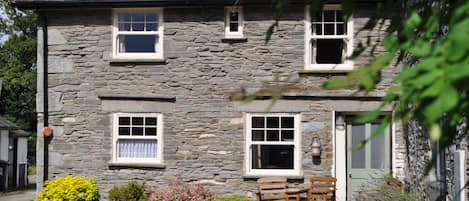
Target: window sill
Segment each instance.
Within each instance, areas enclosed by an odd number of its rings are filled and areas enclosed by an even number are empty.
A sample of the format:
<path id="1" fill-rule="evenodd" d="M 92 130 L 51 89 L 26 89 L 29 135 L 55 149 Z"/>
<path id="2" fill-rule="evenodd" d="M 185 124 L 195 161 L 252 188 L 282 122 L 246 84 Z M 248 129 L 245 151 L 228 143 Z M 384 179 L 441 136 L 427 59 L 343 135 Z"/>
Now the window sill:
<path id="1" fill-rule="evenodd" d="M 344 70 L 337 69 L 333 69 L 325 70 L 327 69 L 322 70 L 318 69 L 312 70 L 314 69 L 304 69 L 297 72 L 300 74 L 346 74 L 352 71 L 353 71 L 353 69 L 349 70 L 343 69 Z"/>
<path id="2" fill-rule="evenodd" d="M 123 64 L 121 65 L 130 64 L 166 64 L 167 62 L 167 60 L 163 58 L 164 59 L 125 59 L 115 58 L 117 59 L 113 59 L 110 61 L 111 65 L 116 64 L 116 65 Z"/>
<path id="3" fill-rule="evenodd" d="M 300 179 L 298 180 L 304 179 L 304 176 L 302 175 L 243 175 L 243 179 L 256 179 L 266 177 L 286 177 L 288 179 Z"/>
<path id="4" fill-rule="evenodd" d="M 222 42 L 227 43 L 240 43 L 247 42 L 247 38 L 243 37 L 232 37 L 226 36 L 225 38 L 221 39 Z"/>
<path id="5" fill-rule="evenodd" d="M 161 163 L 135 163 L 117 162 L 110 162 L 112 163 L 108 163 L 109 168 L 110 167 L 125 168 L 152 168 L 165 169 L 166 167 L 167 166 Z"/>

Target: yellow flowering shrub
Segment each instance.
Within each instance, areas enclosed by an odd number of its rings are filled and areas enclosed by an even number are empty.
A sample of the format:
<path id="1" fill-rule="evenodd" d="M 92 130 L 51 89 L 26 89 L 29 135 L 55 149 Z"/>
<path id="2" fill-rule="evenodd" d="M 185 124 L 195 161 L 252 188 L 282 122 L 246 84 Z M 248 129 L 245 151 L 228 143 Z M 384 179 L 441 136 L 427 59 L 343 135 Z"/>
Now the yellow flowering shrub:
<path id="1" fill-rule="evenodd" d="M 99 201 L 99 194 L 98 189 L 96 184 L 92 178 L 87 178 L 83 176 L 67 176 L 51 180 L 46 181 L 43 190 L 38 194 L 37 201 Z"/>

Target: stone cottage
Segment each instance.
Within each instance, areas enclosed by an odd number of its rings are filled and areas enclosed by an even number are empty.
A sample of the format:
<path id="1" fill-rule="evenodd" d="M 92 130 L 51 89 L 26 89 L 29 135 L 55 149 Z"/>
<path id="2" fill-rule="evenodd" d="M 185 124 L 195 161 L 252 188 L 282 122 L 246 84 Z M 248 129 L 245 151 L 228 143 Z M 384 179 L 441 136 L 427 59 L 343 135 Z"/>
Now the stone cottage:
<path id="1" fill-rule="evenodd" d="M 359 112 L 373 110 L 379 105 L 384 92 L 391 84 L 391 77 L 399 69 L 393 65 L 385 69 L 377 90 L 367 94 L 356 94 L 354 88 L 330 91 L 321 88 L 323 82 L 330 78 L 340 76 L 369 61 L 371 57 L 364 55 L 352 61 L 347 59 L 359 43 L 382 37 L 385 28 L 358 32 L 373 14 L 376 1 L 359 1 L 355 14 L 344 22 L 341 5 L 333 2 L 325 5 L 322 12 L 311 17 L 303 1 L 292 1 L 281 17 L 278 28 L 269 43 L 265 44 L 265 32 L 272 23 L 275 12 L 270 0 L 119 0 L 17 0 L 16 5 L 23 9 L 34 9 L 39 15 L 38 33 L 37 90 L 38 129 L 37 158 L 39 190 L 43 180 L 70 174 L 92 176 L 96 181 L 105 200 L 110 187 L 134 180 L 143 181 L 152 186 L 166 185 L 178 180 L 205 184 L 212 191 L 222 195 L 234 194 L 252 196 L 256 189 L 256 179 L 265 176 L 286 176 L 293 185 L 307 183 L 311 176 L 331 175 L 337 178 L 337 196 L 339 200 L 353 199 L 355 191 L 389 173 L 401 180 L 405 178 L 405 162 L 406 148 L 401 125 L 397 121 L 363 149 L 352 151 L 351 147 L 370 136 L 379 126 L 379 121 L 362 124 L 352 123 L 350 119 Z M 241 89 L 252 92 L 262 88 L 277 76 L 286 83 L 300 79 L 298 86 L 301 90 L 291 91 L 273 103 L 269 95 L 247 103 L 234 101 L 230 97 Z M 41 133 L 46 126 L 54 131 L 52 137 L 43 137 Z M 320 155 L 313 157 L 312 143 L 320 144 Z M 392 116 L 392 110 L 384 108 L 382 116 Z M 378 47 L 377 53 L 384 50 Z"/>

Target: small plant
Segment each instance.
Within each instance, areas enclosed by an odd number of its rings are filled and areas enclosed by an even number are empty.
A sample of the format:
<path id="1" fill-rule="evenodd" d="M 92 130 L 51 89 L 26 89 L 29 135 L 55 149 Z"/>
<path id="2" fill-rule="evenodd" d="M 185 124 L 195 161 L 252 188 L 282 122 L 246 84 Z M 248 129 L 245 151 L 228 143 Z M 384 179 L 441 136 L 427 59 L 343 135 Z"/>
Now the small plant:
<path id="1" fill-rule="evenodd" d="M 232 196 L 228 197 L 224 197 L 215 199 L 215 201 L 252 201 L 251 199 L 244 197 L 235 196 Z"/>
<path id="2" fill-rule="evenodd" d="M 168 187 L 159 191 L 152 189 L 150 192 L 150 196 L 149 201 L 213 201 L 214 197 L 212 193 L 206 189 L 200 184 L 195 184 L 189 185 L 181 184 L 180 182 L 176 182 L 175 184 Z"/>
<path id="3" fill-rule="evenodd" d="M 57 179 L 46 181 L 43 190 L 38 194 L 37 201 L 54 201 L 58 200 L 75 201 L 98 201 L 100 196 L 99 195 L 98 189 L 96 184 L 92 178 L 87 178 L 83 176 L 65 176 Z"/>
<path id="4" fill-rule="evenodd" d="M 109 192 L 109 200 L 112 201 L 147 201 L 148 199 L 147 194 L 146 196 L 145 191 L 144 182 L 140 183 L 133 181 L 131 182 L 130 182 L 125 186 L 118 187 L 118 186 L 113 187 Z"/>

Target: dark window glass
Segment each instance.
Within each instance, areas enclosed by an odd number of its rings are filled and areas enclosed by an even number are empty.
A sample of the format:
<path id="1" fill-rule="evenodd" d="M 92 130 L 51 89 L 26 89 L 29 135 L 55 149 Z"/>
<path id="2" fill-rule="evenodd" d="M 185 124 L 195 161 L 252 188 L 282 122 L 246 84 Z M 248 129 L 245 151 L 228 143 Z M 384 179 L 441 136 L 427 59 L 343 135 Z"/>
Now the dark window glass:
<path id="1" fill-rule="evenodd" d="M 133 117 L 132 120 L 132 125 L 143 125 L 143 117 Z"/>
<path id="2" fill-rule="evenodd" d="M 322 24 L 315 24 L 314 27 L 315 27 L 315 31 L 316 35 L 323 35 L 322 30 Z"/>
<path id="3" fill-rule="evenodd" d="M 119 127 L 118 130 L 119 130 L 118 133 L 120 135 L 130 135 L 130 127 Z"/>
<path id="4" fill-rule="evenodd" d="M 267 128 L 279 128 L 279 117 L 267 117 Z"/>
<path id="5" fill-rule="evenodd" d="M 338 24 L 336 25 L 337 29 L 337 35 L 344 35 L 344 24 Z"/>
<path id="6" fill-rule="evenodd" d="M 135 22 L 144 22 L 144 20 L 145 14 L 141 13 L 134 13 L 136 14 L 132 14 L 132 21 Z"/>
<path id="7" fill-rule="evenodd" d="M 158 31 L 158 23 L 146 23 L 146 31 Z"/>
<path id="8" fill-rule="evenodd" d="M 156 126 L 157 124 L 157 118 L 153 117 L 146 117 L 145 120 L 145 125 L 147 125 Z"/>
<path id="9" fill-rule="evenodd" d="M 148 136 L 156 136 L 157 134 L 156 128 L 147 128 L 149 127 L 145 128 L 145 135 Z"/>
<path id="10" fill-rule="evenodd" d="M 331 10 L 325 10 L 327 11 L 323 11 L 324 15 L 324 22 L 334 22 L 335 20 L 335 11 Z"/>
<path id="11" fill-rule="evenodd" d="M 281 127 L 284 128 L 294 128 L 294 117 L 281 117 Z"/>
<path id="12" fill-rule="evenodd" d="M 120 45 L 119 52 L 136 53 L 152 53 L 156 52 L 155 49 L 155 43 L 157 40 L 157 36 L 153 35 L 122 35 L 119 37 Z"/>
<path id="13" fill-rule="evenodd" d="M 130 31 L 130 23 L 119 23 L 119 31 Z"/>
<path id="14" fill-rule="evenodd" d="M 277 130 L 267 130 L 267 141 L 279 141 L 279 131 Z"/>
<path id="15" fill-rule="evenodd" d="M 158 22 L 158 14 L 154 13 L 149 13 L 151 14 L 146 14 L 146 22 Z"/>
<path id="16" fill-rule="evenodd" d="M 131 14 L 129 13 L 121 13 L 123 14 L 119 14 L 118 19 L 118 21 L 123 22 L 121 21 L 130 22 L 131 20 Z"/>
<path id="17" fill-rule="evenodd" d="M 317 39 L 316 42 L 317 49 L 316 52 L 317 54 L 315 60 L 316 58 L 316 63 L 321 64 L 338 64 L 342 63 L 343 43 L 343 39 Z"/>
<path id="18" fill-rule="evenodd" d="M 233 32 L 237 32 L 238 30 L 238 23 L 230 23 L 230 31 Z"/>
<path id="19" fill-rule="evenodd" d="M 142 136 L 143 134 L 143 127 L 132 127 L 132 135 L 135 136 Z"/>
<path id="20" fill-rule="evenodd" d="M 282 137 L 281 141 L 293 141 L 294 139 L 294 131 L 292 130 L 282 130 L 281 133 L 281 139 Z"/>
<path id="21" fill-rule="evenodd" d="M 144 31 L 144 23 L 133 23 L 132 26 L 132 31 Z"/>
<path id="22" fill-rule="evenodd" d="M 336 12 L 336 22 L 344 22 L 344 18 L 343 20 L 344 17 L 342 13 L 342 11 L 338 10 Z"/>
<path id="23" fill-rule="evenodd" d="M 263 117 L 252 117 L 252 128 L 263 128 L 265 127 L 264 122 L 265 118 Z"/>
<path id="24" fill-rule="evenodd" d="M 252 145 L 252 169 L 294 169 L 294 145 Z"/>
<path id="25" fill-rule="evenodd" d="M 130 125 L 130 117 L 119 117 L 119 125 Z"/>
<path id="26" fill-rule="evenodd" d="M 333 35 L 335 34 L 334 27 L 336 25 L 332 24 L 325 24 L 324 27 L 324 35 Z"/>
<path id="27" fill-rule="evenodd" d="M 264 130 L 252 130 L 252 141 L 264 141 Z"/>
<path id="28" fill-rule="evenodd" d="M 313 18 L 313 22 L 322 22 L 322 12 L 317 12 Z"/>
<path id="29" fill-rule="evenodd" d="M 238 22 L 239 13 L 237 12 L 230 12 L 230 22 Z"/>

